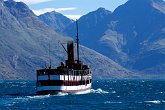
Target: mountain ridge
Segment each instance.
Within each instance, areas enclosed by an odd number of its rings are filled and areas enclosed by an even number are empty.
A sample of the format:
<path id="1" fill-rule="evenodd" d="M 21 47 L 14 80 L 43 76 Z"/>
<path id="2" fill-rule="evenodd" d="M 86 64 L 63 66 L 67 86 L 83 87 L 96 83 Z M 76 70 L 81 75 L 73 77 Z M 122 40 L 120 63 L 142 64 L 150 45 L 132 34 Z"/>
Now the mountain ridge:
<path id="1" fill-rule="evenodd" d="M 74 22 L 74 21 L 68 18 L 57 12 L 53 11 L 52 12 L 48 12 L 43 14 L 39 16 L 38 16 L 40 20 L 41 20 L 49 26 L 54 30 L 55 30 L 55 31 L 60 33 L 61 31 L 62 30 L 63 30 L 73 22 Z M 56 19 L 57 18 L 59 19 Z"/>

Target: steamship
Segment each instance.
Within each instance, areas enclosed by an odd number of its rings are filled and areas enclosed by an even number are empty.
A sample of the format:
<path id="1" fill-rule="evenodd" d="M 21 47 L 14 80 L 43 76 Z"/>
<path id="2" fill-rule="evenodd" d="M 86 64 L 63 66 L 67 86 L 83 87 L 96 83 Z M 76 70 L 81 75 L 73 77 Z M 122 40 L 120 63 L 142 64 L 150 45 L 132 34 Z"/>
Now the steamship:
<path id="1" fill-rule="evenodd" d="M 92 83 L 92 73 L 88 65 L 83 64 L 82 61 L 79 60 L 79 45 L 78 28 L 78 24 L 76 21 L 77 33 L 76 39 L 77 47 L 77 57 L 76 61 L 74 57 L 75 56 L 74 49 L 74 42 L 72 41 L 68 41 L 67 44 L 67 54 L 68 58 L 69 59 L 65 60 L 65 63 L 61 62 L 61 65 L 55 68 L 52 68 L 51 66 L 47 68 L 37 70 L 37 85 L 36 83 L 37 89 L 37 94 L 55 94 L 60 92 L 69 93 L 73 93 L 82 92 L 88 90 L 90 90 Z"/>

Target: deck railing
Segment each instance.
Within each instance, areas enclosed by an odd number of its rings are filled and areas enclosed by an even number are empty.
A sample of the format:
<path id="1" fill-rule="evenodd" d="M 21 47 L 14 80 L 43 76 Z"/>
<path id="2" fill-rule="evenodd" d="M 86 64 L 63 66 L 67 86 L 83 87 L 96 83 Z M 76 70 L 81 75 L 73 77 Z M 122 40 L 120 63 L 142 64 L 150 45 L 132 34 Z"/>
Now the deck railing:
<path id="1" fill-rule="evenodd" d="M 79 75 L 83 76 L 86 75 L 91 74 L 91 73 L 90 69 L 81 70 L 77 70 L 69 69 L 61 68 L 63 69 L 49 69 L 37 70 L 37 76 L 50 75 Z"/>

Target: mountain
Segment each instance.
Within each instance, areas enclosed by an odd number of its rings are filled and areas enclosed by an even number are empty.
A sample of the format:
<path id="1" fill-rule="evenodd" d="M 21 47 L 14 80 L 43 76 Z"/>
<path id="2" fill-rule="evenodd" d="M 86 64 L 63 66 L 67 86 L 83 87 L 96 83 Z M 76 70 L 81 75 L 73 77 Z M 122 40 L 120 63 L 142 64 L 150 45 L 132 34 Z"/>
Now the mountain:
<path id="1" fill-rule="evenodd" d="M 40 20 L 42 20 L 44 22 L 57 32 L 61 32 L 63 30 L 68 26 L 74 22 L 74 21 L 57 12 L 53 11 L 54 12 L 48 12 L 39 16 Z"/>
<path id="2" fill-rule="evenodd" d="M 10 1 L 0 1 L 0 51 L 1 49 L 0 56 L 0 79 L 24 79 L 22 78 L 28 79 L 35 78 L 35 72 L 34 70 L 41 65 L 41 64 L 47 59 L 43 56 L 47 54 L 47 43 L 48 45 L 50 39 L 54 41 L 54 42 L 59 39 L 67 39 L 59 35 L 41 21 L 38 18 L 24 3 L 20 2 L 16 2 L 12 0 L 8 0 Z"/>
<path id="3" fill-rule="evenodd" d="M 80 29 L 80 39 L 86 39 L 80 43 L 99 52 L 117 62 L 121 65 L 129 69 L 137 71 L 146 73 L 161 74 L 165 73 L 165 22 L 165 2 L 162 0 L 130 0 L 124 4 L 120 6 L 112 13 L 102 8 L 83 16 L 79 19 Z M 66 35 L 73 36 L 74 30 L 74 24 L 72 24 L 63 31 Z"/>
<path id="4" fill-rule="evenodd" d="M 48 65 L 49 59 L 49 43 L 50 45 L 50 57 L 52 61 L 52 67 L 59 66 L 60 62 L 66 60 L 66 53 L 60 45 L 59 42 L 65 43 L 69 40 L 73 40 L 71 38 L 63 36 L 57 33 L 51 28 L 42 21 L 31 11 L 27 5 L 22 2 L 16 2 L 12 0 L 5 1 L 1 0 L 0 3 L 0 52 L 0 80 L 12 80 L 17 79 L 28 80 L 32 80 L 36 79 L 36 69 L 43 68 Z M 141 77 L 136 74 L 124 68 L 108 58 L 92 50 L 85 47 L 81 46 L 80 50 L 81 54 L 81 59 L 88 64 L 91 65 L 94 74 L 94 78 L 100 79 L 105 78 L 134 78 Z"/>
<path id="5" fill-rule="evenodd" d="M 114 11 L 113 16 L 113 21 L 117 21 L 115 25 L 117 25 L 115 27 L 111 25 L 108 31 L 114 31 L 122 35 L 121 39 L 123 39 L 124 44 L 118 42 L 120 45 L 122 52 L 129 56 L 129 61 L 128 59 L 125 63 L 126 67 L 149 73 L 164 73 L 165 67 L 164 62 L 165 64 L 165 43 L 163 43 L 165 38 L 165 31 L 163 31 L 165 27 L 165 24 L 162 22 L 165 22 L 165 10 L 164 12 L 165 6 L 165 2 L 162 0 L 129 0 L 126 4 L 121 6 Z"/>
<path id="6" fill-rule="evenodd" d="M 110 18 L 111 18 L 111 12 L 107 10 L 106 10 L 103 8 L 99 8 L 98 10 L 91 12 L 86 15 L 85 15 L 78 20 L 79 24 L 79 33 L 80 33 L 79 35 L 81 40 L 81 44 L 82 44 L 93 49 L 98 48 L 98 40 L 101 38 L 99 37 L 104 35 L 104 33 L 108 27 L 108 23 Z M 73 36 L 76 31 L 75 23 L 72 24 L 65 29 L 64 32 L 65 33 L 70 36 Z"/>
<path id="7" fill-rule="evenodd" d="M 113 18 L 113 13 L 103 8 L 100 8 L 95 11 L 91 12 L 86 15 L 83 16 L 78 20 L 79 24 L 79 35 L 81 40 L 81 44 L 86 46 L 97 51 L 106 56 L 113 59 L 115 62 L 121 61 L 121 57 L 127 59 L 127 55 L 119 51 L 121 50 L 117 47 L 120 47 L 119 43 L 118 45 L 117 43 L 117 39 L 118 40 L 122 41 L 122 39 L 118 38 L 116 38 L 116 36 L 120 36 L 120 33 L 119 35 L 113 31 L 108 33 L 110 33 L 113 35 L 111 39 L 112 40 L 116 43 L 116 45 L 108 41 L 110 40 L 103 40 L 104 38 L 103 36 L 105 35 L 107 30 L 108 30 L 110 25 L 115 25 L 115 21 L 111 23 L 111 21 Z M 75 23 L 74 23 L 70 25 L 64 30 L 63 29 L 63 33 L 69 36 L 74 36 L 75 30 Z M 121 42 L 123 43 L 125 42 Z M 107 41 L 109 42 L 106 42 Z"/>

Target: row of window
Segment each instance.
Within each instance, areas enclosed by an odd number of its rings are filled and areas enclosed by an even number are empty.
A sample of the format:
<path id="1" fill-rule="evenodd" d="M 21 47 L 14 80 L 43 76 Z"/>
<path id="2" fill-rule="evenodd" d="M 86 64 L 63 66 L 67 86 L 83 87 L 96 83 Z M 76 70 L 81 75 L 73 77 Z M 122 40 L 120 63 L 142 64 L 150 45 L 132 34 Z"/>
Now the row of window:
<path id="1" fill-rule="evenodd" d="M 57 80 L 47 80 L 39 81 L 37 82 L 37 86 L 75 86 L 82 85 L 86 85 L 92 82 L 92 79 L 88 80 L 78 81 L 71 81 Z"/>

